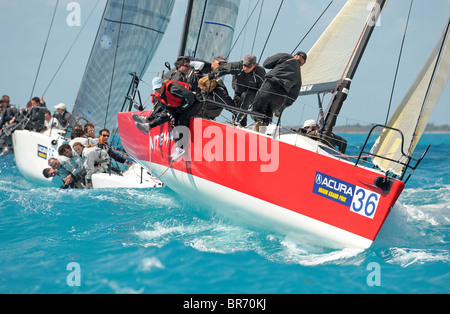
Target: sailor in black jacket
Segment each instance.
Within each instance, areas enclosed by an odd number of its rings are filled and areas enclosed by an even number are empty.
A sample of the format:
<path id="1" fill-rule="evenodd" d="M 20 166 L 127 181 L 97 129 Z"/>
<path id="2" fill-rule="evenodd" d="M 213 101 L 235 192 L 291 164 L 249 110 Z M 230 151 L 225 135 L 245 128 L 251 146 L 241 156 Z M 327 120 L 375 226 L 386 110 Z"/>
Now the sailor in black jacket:
<path id="1" fill-rule="evenodd" d="M 34 97 L 31 101 L 32 106 L 31 109 L 27 115 L 27 118 L 29 118 L 28 122 L 25 123 L 25 129 L 34 131 L 39 132 L 45 129 L 45 114 L 47 110 L 47 108 L 45 104 L 45 102 L 41 101 L 38 97 Z"/>
<path id="2" fill-rule="evenodd" d="M 233 100 L 238 108 L 248 110 L 254 99 L 258 90 L 260 89 L 263 84 L 266 73 L 263 67 L 257 64 L 256 56 L 250 54 L 245 56 L 243 60 L 236 62 L 230 62 L 214 70 L 210 76 L 219 77 L 228 74 L 232 74 L 233 76 L 232 86 L 235 92 Z M 239 114 L 235 117 L 235 121 L 245 127 L 247 123 L 247 116 L 244 114 Z"/>
<path id="3" fill-rule="evenodd" d="M 293 55 L 285 53 L 280 53 L 267 58 L 263 64 L 264 68 L 271 69 L 266 75 L 264 84 L 258 92 L 253 102 L 253 111 L 264 114 L 268 117 L 264 119 L 255 118 L 255 121 L 263 125 L 268 125 L 272 119 L 272 115 L 276 112 L 280 112 L 294 103 L 298 96 L 302 84 L 300 67 L 306 62 L 306 53 L 300 51 Z"/>
<path id="4" fill-rule="evenodd" d="M 0 98 L 0 116 L 1 114 L 0 123 L 0 153 L 2 153 L 2 149 L 5 148 L 4 152 L 5 154 L 10 151 L 8 147 L 13 145 L 12 144 L 11 134 L 17 126 L 21 118 L 21 113 L 16 107 L 7 105 L 10 102 L 5 101 L 4 98 Z"/>
<path id="5" fill-rule="evenodd" d="M 9 124 L 14 124 L 14 125 L 20 120 L 21 116 L 20 112 L 16 107 L 10 106 L 8 107 L 5 103 L 1 102 L 0 103 L 0 111 L 1 115 L 0 122 L 0 130 L 5 126 Z"/>

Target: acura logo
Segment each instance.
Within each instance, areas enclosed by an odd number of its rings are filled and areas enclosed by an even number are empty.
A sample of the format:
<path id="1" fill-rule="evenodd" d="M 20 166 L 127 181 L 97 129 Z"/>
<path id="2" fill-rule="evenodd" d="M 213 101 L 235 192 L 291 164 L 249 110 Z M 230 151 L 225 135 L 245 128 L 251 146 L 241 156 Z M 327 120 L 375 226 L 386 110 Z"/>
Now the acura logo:
<path id="1" fill-rule="evenodd" d="M 315 182 L 318 184 L 321 184 L 323 180 L 322 176 L 321 174 L 317 174 Z"/>

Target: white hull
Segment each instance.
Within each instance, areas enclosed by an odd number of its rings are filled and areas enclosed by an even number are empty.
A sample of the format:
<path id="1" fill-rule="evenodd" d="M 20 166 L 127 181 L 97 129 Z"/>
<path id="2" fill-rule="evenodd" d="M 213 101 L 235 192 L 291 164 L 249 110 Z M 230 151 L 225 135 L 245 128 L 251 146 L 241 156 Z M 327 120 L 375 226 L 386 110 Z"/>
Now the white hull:
<path id="1" fill-rule="evenodd" d="M 165 185 L 149 174 L 139 164 L 135 163 L 128 168 L 122 175 L 102 173 L 97 173 L 92 175 L 92 182 L 93 188 L 97 189 L 102 188 L 150 188 L 161 187 Z"/>
<path id="2" fill-rule="evenodd" d="M 61 179 L 56 177 L 52 179 L 48 179 L 43 176 L 43 170 L 48 167 L 48 159 L 58 157 L 57 148 L 68 141 L 54 129 L 51 133 L 49 132 L 40 133 L 24 130 L 17 130 L 12 135 L 15 160 L 20 173 L 30 181 L 38 182 L 43 185 L 48 186 L 62 186 Z M 104 173 L 98 174 L 94 174 L 92 178 L 93 184 L 93 188 L 151 188 L 164 186 L 161 182 L 150 175 L 146 171 L 142 171 L 142 181 L 141 178 L 141 167 L 137 164 L 129 167 L 122 175 L 113 174 L 111 175 Z"/>
<path id="3" fill-rule="evenodd" d="M 196 196 L 196 201 L 230 218 L 237 218 L 241 221 L 251 221 L 250 225 L 255 225 L 282 234 L 299 241 L 310 243 L 323 247 L 340 248 L 350 247 L 361 249 L 366 249 L 370 247 L 373 241 L 344 230 L 297 213 L 291 211 L 279 206 L 212 182 L 175 169 L 159 165 L 154 163 L 150 165 L 147 161 L 139 161 L 157 174 L 164 173 L 161 179 L 164 183 L 177 193 L 189 200 Z"/>
<path id="4" fill-rule="evenodd" d="M 14 155 L 17 166 L 21 174 L 29 180 L 38 182 L 47 185 L 55 185 L 57 180 L 47 179 L 43 176 L 42 170 L 48 167 L 48 159 L 58 156 L 57 148 L 65 142 L 65 138 L 57 133 L 54 129 L 51 134 L 47 133 L 40 133 L 24 130 L 16 130 L 12 135 L 12 139 L 14 151 Z"/>

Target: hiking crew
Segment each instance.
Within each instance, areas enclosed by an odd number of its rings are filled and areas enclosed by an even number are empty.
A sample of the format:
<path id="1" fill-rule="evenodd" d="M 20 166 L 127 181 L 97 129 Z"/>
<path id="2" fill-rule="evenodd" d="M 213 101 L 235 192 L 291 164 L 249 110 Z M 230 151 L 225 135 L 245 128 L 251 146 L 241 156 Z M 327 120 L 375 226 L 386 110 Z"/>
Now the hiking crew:
<path id="1" fill-rule="evenodd" d="M 190 119 L 198 114 L 202 108 L 202 103 L 197 100 L 197 94 L 191 91 L 188 83 L 176 81 L 164 81 L 159 77 L 155 77 L 152 82 L 154 92 L 155 90 L 154 100 L 161 104 L 163 109 L 168 113 L 169 119 L 174 118 L 174 126 L 184 126 L 189 127 Z M 132 116 L 138 129 L 145 134 L 149 133 L 150 129 L 168 121 L 167 118 L 159 119 L 157 118 L 151 122 L 146 118 L 133 114 Z M 176 146 L 175 152 L 172 156 L 172 163 L 182 156 L 185 152 L 180 141 L 183 136 L 184 135 L 175 128 L 175 133 L 174 138 Z"/>
<path id="2" fill-rule="evenodd" d="M 263 64 L 264 68 L 271 69 L 266 75 L 264 83 L 256 95 L 253 104 L 253 111 L 267 115 L 266 119 L 256 118 L 254 119 L 258 125 L 268 125 L 272 120 L 274 114 L 279 117 L 284 109 L 292 105 L 298 97 L 302 83 L 300 67 L 305 64 L 307 58 L 306 53 L 300 51 L 293 55 L 285 53 L 280 53 L 267 58 Z M 255 124 L 256 130 L 258 128 Z"/>

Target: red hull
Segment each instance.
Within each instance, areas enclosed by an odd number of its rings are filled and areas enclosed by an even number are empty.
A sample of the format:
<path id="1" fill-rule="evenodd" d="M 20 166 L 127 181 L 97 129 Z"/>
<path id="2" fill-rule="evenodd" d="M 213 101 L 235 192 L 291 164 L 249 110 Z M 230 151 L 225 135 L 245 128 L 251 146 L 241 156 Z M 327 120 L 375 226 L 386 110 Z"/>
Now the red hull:
<path id="1" fill-rule="evenodd" d="M 120 113 L 118 117 L 120 137 L 124 147 L 129 154 L 153 171 L 156 176 L 163 174 L 160 180 L 172 188 L 165 178 L 174 185 L 183 185 L 196 184 L 192 180 L 185 182 L 168 178 L 176 173 L 187 174 L 189 178 L 202 179 L 217 186 L 224 187 L 268 204 L 273 204 L 289 211 L 289 215 L 297 214 L 336 228 L 366 240 L 370 243 L 374 241 L 380 229 L 404 187 L 403 181 L 395 180 L 389 192 L 385 193 L 374 184 L 375 180 L 383 174 L 328 155 L 295 146 L 260 134 L 211 121 L 197 118 L 191 120 L 189 144 L 186 157 L 170 165 L 170 156 L 174 149 L 174 143 L 171 138 L 168 124 L 155 128 L 146 136 L 137 130 L 131 117 L 131 113 Z M 184 187 L 175 186 L 174 191 Z M 149 112 L 143 112 L 144 117 Z"/>

